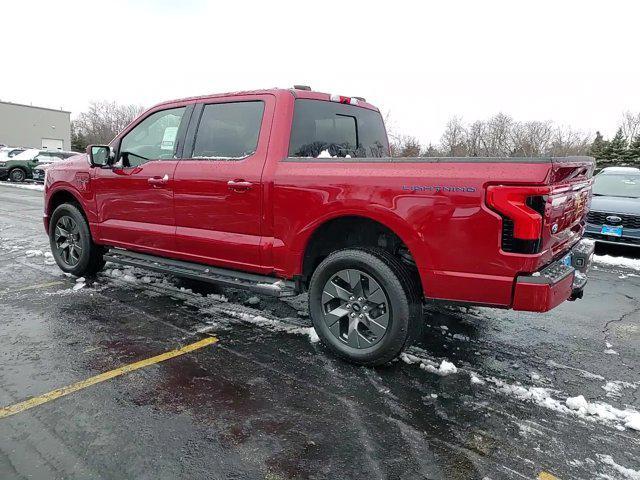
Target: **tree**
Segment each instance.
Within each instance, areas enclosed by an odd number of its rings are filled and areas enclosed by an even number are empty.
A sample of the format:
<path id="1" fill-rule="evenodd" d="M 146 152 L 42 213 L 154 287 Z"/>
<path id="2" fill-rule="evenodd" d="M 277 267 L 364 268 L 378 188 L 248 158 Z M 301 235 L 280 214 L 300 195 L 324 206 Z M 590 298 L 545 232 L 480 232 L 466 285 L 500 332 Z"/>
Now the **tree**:
<path id="1" fill-rule="evenodd" d="M 640 131 L 633 139 L 629 145 L 627 158 L 640 163 Z"/>
<path id="2" fill-rule="evenodd" d="M 80 152 L 84 152 L 89 144 L 86 137 L 83 132 L 79 130 L 79 129 L 73 120 L 71 123 L 71 147 L 73 151 Z"/>
<path id="3" fill-rule="evenodd" d="M 622 127 L 620 127 L 617 132 L 613 139 L 607 144 L 603 151 L 602 158 L 609 160 L 618 160 L 626 158 L 627 150 L 627 141 L 624 135 Z"/>
<path id="4" fill-rule="evenodd" d="M 442 154 L 433 144 L 429 143 L 428 147 L 422 152 L 421 156 L 426 157 L 438 157 L 442 156 Z"/>
<path id="5" fill-rule="evenodd" d="M 603 153 L 608 143 L 603 138 L 602 134 L 597 130 L 596 136 L 589 148 L 589 154 L 597 159 L 603 158 Z"/>
<path id="6" fill-rule="evenodd" d="M 630 143 L 640 132 L 640 112 L 634 113 L 630 111 L 623 112 L 622 119 L 620 125 L 624 138 Z"/>
<path id="7" fill-rule="evenodd" d="M 441 149 L 444 155 L 453 157 L 460 156 L 465 156 L 468 154 L 466 146 L 466 130 L 461 118 L 454 117 L 449 120 L 441 137 Z"/>
<path id="8" fill-rule="evenodd" d="M 392 156 L 397 157 L 416 157 L 420 156 L 421 150 L 421 146 L 418 139 L 414 137 L 410 136 L 396 136 L 392 141 L 390 146 L 391 148 Z"/>
<path id="9" fill-rule="evenodd" d="M 133 105 L 120 105 L 115 102 L 108 102 L 104 101 L 98 102 L 95 101 L 90 103 L 88 110 L 79 114 L 77 118 L 72 122 L 72 144 L 74 149 L 83 150 L 89 144 L 107 144 L 123 129 L 141 113 L 143 109 L 141 106 Z"/>

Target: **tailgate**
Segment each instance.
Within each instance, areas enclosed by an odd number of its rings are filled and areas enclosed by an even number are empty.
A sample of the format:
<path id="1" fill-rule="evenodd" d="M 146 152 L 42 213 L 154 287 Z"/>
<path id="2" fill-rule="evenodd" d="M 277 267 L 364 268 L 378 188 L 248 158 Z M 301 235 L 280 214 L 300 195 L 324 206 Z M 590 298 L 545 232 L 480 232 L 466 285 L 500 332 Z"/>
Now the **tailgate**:
<path id="1" fill-rule="evenodd" d="M 591 157 L 568 157 L 549 159 L 547 172 L 544 177 L 536 182 L 528 183 L 489 185 L 487 189 L 487 206 L 502 216 L 502 231 L 501 248 L 503 252 L 537 256 L 535 261 L 522 267 L 528 269 L 536 269 L 554 259 L 568 249 L 579 240 L 583 233 L 585 220 L 590 202 L 592 179 L 595 162 Z"/>
<path id="2" fill-rule="evenodd" d="M 586 157 L 573 158 L 569 157 L 565 159 L 554 159 L 549 176 L 551 191 L 546 199 L 542 235 L 542 248 L 551 250 L 554 258 L 563 253 L 580 239 L 583 233 L 586 217 L 590 203 L 593 173 L 595 165 L 593 159 Z"/>

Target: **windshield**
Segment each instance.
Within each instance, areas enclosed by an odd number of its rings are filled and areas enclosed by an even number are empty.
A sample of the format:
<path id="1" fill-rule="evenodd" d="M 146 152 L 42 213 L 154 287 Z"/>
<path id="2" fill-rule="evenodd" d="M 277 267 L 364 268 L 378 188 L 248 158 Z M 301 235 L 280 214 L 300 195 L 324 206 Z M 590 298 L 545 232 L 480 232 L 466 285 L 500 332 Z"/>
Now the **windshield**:
<path id="1" fill-rule="evenodd" d="M 383 121 L 379 112 L 364 108 L 327 101 L 304 99 L 298 99 L 295 103 L 294 116 L 290 140 L 289 155 L 293 157 L 382 157 L 389 156 L 389 147 Z"/>
<path id="2" fill-rule="evenodd" d="M 29 149 L 13 157 L 12 160 L 31 160 L 35 158 L 40 152 L 40 150 L 34 149 Z"/>
<path id="3" fill-rule="evenodd" d="M 593 195 L 600 195 L 622 197 L 629 197 L 640 198 L 640 173 L 616 174 L 608 174 L 604 173 L 596 176 L 594 180 Z"/>

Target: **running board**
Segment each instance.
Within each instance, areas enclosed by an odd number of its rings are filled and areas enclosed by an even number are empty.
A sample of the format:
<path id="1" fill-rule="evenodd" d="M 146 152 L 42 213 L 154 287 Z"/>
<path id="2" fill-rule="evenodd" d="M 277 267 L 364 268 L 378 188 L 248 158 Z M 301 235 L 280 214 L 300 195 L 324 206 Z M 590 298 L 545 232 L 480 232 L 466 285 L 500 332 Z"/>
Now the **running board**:
<path id="1" fill-rule="evenodd" d="M 220 285 L 228 287 L 244 289 L 258 293 L 277 297 L 292 296 L 297 294 L 294 282 L 280 279 L 273 277 L 242 272 L 161 257 L 118 249 L 111 249 L 103 256 L 106 261 L 140 268 Z"/>

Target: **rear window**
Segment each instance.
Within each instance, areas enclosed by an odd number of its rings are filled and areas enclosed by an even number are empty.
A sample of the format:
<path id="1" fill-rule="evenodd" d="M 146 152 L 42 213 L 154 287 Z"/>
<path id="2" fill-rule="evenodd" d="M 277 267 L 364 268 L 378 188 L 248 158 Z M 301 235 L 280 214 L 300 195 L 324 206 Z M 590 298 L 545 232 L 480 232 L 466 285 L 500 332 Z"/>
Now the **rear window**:
<path id="1" fill-rule="evenodd" d="M 305 99 L 296 99 L 295 108 L 289 148 L 289 157 L 384 157 L 389 155 L 389 146 L 382 118 L 379 112 L 359 107 L 326 101 Z"/>

